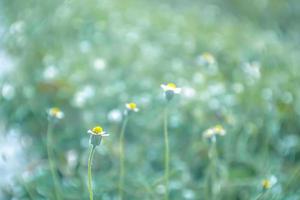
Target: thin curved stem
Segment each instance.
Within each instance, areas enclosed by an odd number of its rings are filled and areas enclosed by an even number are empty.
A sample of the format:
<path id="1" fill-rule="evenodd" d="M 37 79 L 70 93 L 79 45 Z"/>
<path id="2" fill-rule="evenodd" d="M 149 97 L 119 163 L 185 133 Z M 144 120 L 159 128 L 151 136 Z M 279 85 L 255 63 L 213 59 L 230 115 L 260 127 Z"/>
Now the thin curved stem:
<path id="1" fill-rule="evenodd" d="M 88 166 L 88 188 L 90 200 L 93 200 L 93 195 L 92 180 L 92 167 L 91 169 L 93 158 L 95 151 L 96 146 L 92 145 L 91 144 L 90 153 L 89 151 Z"/>
<path id="2" fill-rule="evenodd" d="M 54 160 L 53 149 L 51 148 L 53 144 L 52 145 L 52 140 L 53 126 L 51 123 L 51 121 L 48 122 L 47 135 L 47 151 L 49 164 L 53 181 L 54 185 L 54 190 L 55 196 L 57 200 L 61 200 L 62 199 L 60 195 L 60 188 L 58 180 L 58 176 L 56 172 L 56 166 Z"/>
<path id="3" fill-rule="evenodd" d="M 128 116 L 125 116 L 125 118 L 123 122 L 120 134 L 119 142 L 120 148 L 120 162 L 119 183 L 119 188 L 118 186 L 119 192 L 119 199 L 121 200 L 123 199 L 124 183 L 125 168 L 124 159 L 124 137 L 127 124 L 128 120 Z"/>
<path id="4" fill-rule="evenodd" d="M 164 176 L 165 184 L 165 194 L 164 199 L 167 200 L 169 199 L 169 146 L 168 129 L 168 108 L 166 107 L 164 111 L 164 133 L 165 151 L 165 158 L 164 156 L 165 161 L 164 165 L 165 169 L 165 178 Z"/>
<path id="5" fill-rule="evenodd" d="M 24 186 L 25 189 L 28 194 L 30 200 L 32 200 L 36 199 L 36 197 L 35 199 L 31 189 L 28 185 L 27 182 L 26 183 L 22 177 L 19 178 L 20 183 Z"/>
<path id="6" fill-rule="evenodd" d="M 265 193 L 266 192 L 264 192 L 260 193 L 257 197 L 256 196 L 254 200 L 259 200 L 263 199 L 263 197 Z"/>
<path id="7" fill-rule="evenodd" d="M 218 157 L 216 143 L 216 139 L 214 135 L 212 139 L 211 137 L 211 142 L 209 152 L 209 157 L 210 161 L 208 169 L 207 177 L 206 178 L 206 198 L 209 199 L 213 200 L 217 199 L 218 191 L 216 191 L 217 175 L 217 167 Z"/>

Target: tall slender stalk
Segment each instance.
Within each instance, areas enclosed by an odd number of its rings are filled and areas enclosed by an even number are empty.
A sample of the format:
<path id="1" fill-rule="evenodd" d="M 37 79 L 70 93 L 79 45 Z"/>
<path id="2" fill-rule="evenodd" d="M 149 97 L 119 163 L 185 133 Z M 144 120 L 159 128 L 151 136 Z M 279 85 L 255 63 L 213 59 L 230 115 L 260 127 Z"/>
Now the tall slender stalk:
<path id="1" fill-rule="evenodd" d="M 217 196 L 216 186 L 217 178 L 217 162 L 218 158 L 216 144 L 216 139 L 214 135 L 211 141 L 212 142 L 210 147 L 209 154 L 210 162 L 208 174 L 207 183 L 207 194 L 206 194 L 208 199 L 215 200 Z"/>
<path id="2" fill-rule="evenodd" d="M 60 193 L 60 189 L 57 172 L 56 166 L 54 160 L 53 146 L 52 139 L 52 135 L 54 127 L 50 119 L 48 123 L 47 134 L 47 151 L 49 164 L 53 181 L 54 185 L 54 190 L 55 196 L 57 200 L 61 200 L 62 199 Z"/>
<path id="3" fill-rule="evenodd" d="M 21 176 L 19 179 L 20 183 L 24 186 L 24 188 L 28 194 L 29 199 L 32 200 L 37 199 L 35 198 L 34 197 L 34 196 L 30 186 L 29 185 Z"/>
<path id="4" fill-rule="evenodd" d="M 164 112 L 164 133 L 165 151 L 164 164 L 165 170 L 165 174 L 164 178 L 165 182 L 165 192 L 164 199 L 167 200 L 169 199 L 169 146 L 168 129 L 168 108 L 166 105 Z"/>
<path id="5" fill-rule="evenodd" d="M 119 188 L 118 186 L 119 192 L 119 199 L 121 200 L 123 199 L 124 183 L 125 168 L 124 159 L 124 137 L 127 124 L 128 120 L 128 116 L 126 115 L 124 120 L 122 126 L 120 134 L 119 142 L 120 148 L 120 160 L 119 179 Z"/>
<path id="6" fill-rule="evenodd" d="M 92 180 L 92 164 L 93 158 L 95 151 L 96 146 L 94 145 L 89 145 L 91 146 L 90 149 L 88 161 L 88 188 L 90 200 L 93 200 L 93 195 Z"/>
<path id="7" fill-rule="evenodd" d="M 263 192 L 262 192 L 257 196 L 256 196 L 254 200 L 259 200 L 263 199 L 265 192 L 264 190 Z"/>

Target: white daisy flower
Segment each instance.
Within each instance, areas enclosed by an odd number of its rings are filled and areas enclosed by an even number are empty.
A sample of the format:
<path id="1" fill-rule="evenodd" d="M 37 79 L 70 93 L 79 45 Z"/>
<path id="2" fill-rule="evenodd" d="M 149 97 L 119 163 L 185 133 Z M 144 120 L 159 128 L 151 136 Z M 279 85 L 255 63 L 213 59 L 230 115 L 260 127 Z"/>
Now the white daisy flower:
<path id="1" fill-rule="evenodd" d="M 130 102 L 132 103 L 127 103 L 126 106 L 127 110 L 130 111 L 138 112 L 139 110 L 139 109 L 136 104 L 137 103 Z"/>
<path id="2" fill-rule="evenodd" d="M 208 129 L 205 132 L 204 130 L 203 136 L 204 138 L 208 138 L 208 139 L 212 138 L 217 135 L 224 136 L 226 133 L 225 129 L 220 125 L 217 125 L 213 127 Z"/>
<path id="3" fill-rule="evenodd" d="M 273 175 L 267 179 L 264 179 L 261 184 L 263 189 L 265 190 L 269 189 L 274 186 L 277 182 L 277 178 Z"/>
<path id="4" fill-rule="evenodd" d="M 101 126 L 96 126 L 94 127 L 93 128 L 88 130 L 87 133 L 90 134 L 90 144 L 94 146 L 94 147 L 100 145 L 102 138 L 102 137 L 106 137 L 110 135 L 106 133 Z"/>
<path id="5" fill-rule="evenodd" d="M 208 52 L 204 52 L 204 53 L 200 55 L 197 59 L 197 63 L 201 65 L 212 65 L 216 63 L 215 57 L 210 53 Z"/>
<path id="6" fill-rule="evenodd" d="M 53 118 L 60 119 L 64 118 L 64 113 L 59 109 L 61 108 L 55 107 L 51 108 L 48 110 L 48 115 Z"/>
<path id="7" fill-rule="evenodd" d="M 163 92 L 168 92 L 170 91 L 176 94 L 180 94 L 181 92 L 181 88 L 179 88 L 175 85 L 177 84 L 172 83 L 168 83 L 166 84 L 161 84 L 161 88 L 165 91 Z"/>
<path id="8" fill-rule="evenodd" d="M 101 126 L 96 126 L 94 127 L 93 128 L 88 130 L 88 132 L 89 134 L 99 136 L 101 136 L 105 137 L 110 135 L 106 133 Z"/>

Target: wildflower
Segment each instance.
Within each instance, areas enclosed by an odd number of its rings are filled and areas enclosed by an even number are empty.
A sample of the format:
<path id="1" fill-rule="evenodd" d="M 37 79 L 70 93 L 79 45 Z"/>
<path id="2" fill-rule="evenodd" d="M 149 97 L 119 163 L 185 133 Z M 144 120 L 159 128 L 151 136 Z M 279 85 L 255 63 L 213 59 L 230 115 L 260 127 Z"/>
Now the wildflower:
<path id="1" fill-rule="evenodd" d="M 274 186 L 277 182 L 277 178 L 275 176 L 271 176 L 271 177 L 267 179 L 263 179 L 261 183 L 262 188 L 265 190 L 267 190 Z"/>
<path id="2" fill-rule="evenodd" d="M 216 62 L 214 57 L 211 53 L 205 52 L 199 56 L 197 60 L 197 61 L 199 64 L 208 65 L 212 65 L 216 63 L 214 62 Z"/>
<path id="3" fill-rule="evenodd" d="M 106 61 L 102 58 L 96 58 L 94 61 L 93 66 L 94 64 L 94 69 L 101 71 L 99 70 L 104 70 L 106 67 Z"/>
<path id="4" fill-rule="evenodd" d="M 120 122 L 122 119 L 122 113 L 121 111 L 117 109 L 114 109 L 110 111 L 109 112 L 107 116 L 108 120 L 112 122 Z"/>
<path id="5" fill-rule="evenodd" d="M 102 137 L 108 136 L 110 135 L 106 133 L 101 126 L 96 126 L 86 132 L 91 135 L 90 138 L 90 151 L 88 161 L 88 188 L 90 199 L 91 200 L 93 200 L 93 195 L 92 178 L 92 164 L 93 158 L 95 151 L 96 147 L 101 144 Z"/>
<path id="6" fill-rule="evenodd" d="M 2 95 L 4 99 L 9 100 L 13 99 L 15 95 L 16 92 L 15 91 L 14 85 L 13 87 L 11 84 L 3 84 L 2 88 L 0 88 L 1 89 L 0 94 L 1 95 Z"/>
<path id="7" fill-rule="evenodd" d="M 120 155 L 119 160 L 120 164 L 119 173 L 119 183 L 118 187 L 119 193 L 119 199 L 121 200 L 123 199 L 124 185 L 125 168 L 125 164 L 124 160 L 125 156 L 124 152 L 124 142 L 125 132 L 129 118 L 129 116 L 128 115 L 133 112 L 138 112 L 139 110 L 136 104 L 137 103 L 131 102 L 125 104 L 126 108 L 126 109 L 124 112 L 124 117 L 121 130 L 119 139 L 120 149 Z"/>
<path id="8" fill-rule="evenodd" d="M 101 126 L 96 126 L 91 129 L 89 129 L 87 133 L 89 133 L 91 135 L 90 140 L 90 144 L 93 144 L 91 145 L 96 146 L 100 144 L 103 136 L 104 137 L 109 136 L 110 135 L 106 133 Z"/>
<path id="9" fill-rule="evenodd" d="M 177 84 L 171 83 L 167 83 L 169 84 L 161 84 L 161 88 L 164 90 L 165 94 L 167 100 L 169 101 L 173 98 L 174 94 L 180 94 L 181 92 L 181 88 L 179 88 L 175 85 Z"/>
<path id="10" fill-rule="evenodd" d="M 126 106 L 127 110 L 130 111 L 138 112 L 139 110 L 136 104 L 137 103 L 130 102 L 132 103 L 127 103 Z"/>
<path id="11" fill-rule="evenodd" d="M 62 119 L 64 117 L 64 113 L 62 112 L 60 108 L 56 107 L 53 107 L 49 109 L 48 112 L 49 117 L 57 119 Z"/>
<path id="12" fill-rule="evenodd" d="M 217 125 L 213 127 L 208 129 L 205 132 L 204 130 L 203 137 L 205 138 L 212 139 L 210 138 L 215 138 L 216 135 L 224 136 L 226 133 L 225 129 L 220 125 Z"/>

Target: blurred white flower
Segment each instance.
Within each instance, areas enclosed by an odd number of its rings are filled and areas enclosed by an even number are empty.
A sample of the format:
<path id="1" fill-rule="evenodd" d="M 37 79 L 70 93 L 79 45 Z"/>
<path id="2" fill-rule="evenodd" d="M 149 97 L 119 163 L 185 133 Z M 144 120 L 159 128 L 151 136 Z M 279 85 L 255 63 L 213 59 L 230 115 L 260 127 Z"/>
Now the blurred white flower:
<path id="1" fill-rule="evenodd" d="M 58 70 L 56 66 L 52 65 L 51 65 L 47 67 L 46 67 L 43 73 L 43 75 L 44 79 L 49 80 L 51 80 L 55 78 L 58 74 Z"/>
<path id="2" fill-rule="evenodd" d="M 195 97 L 196 93 L 196 90 L 193 88 L 189 87 L 185 87 L 183 88 L 182 89 L 182 93 L 183 97 L 190 98 L 191 98 Z"/>
<path id="3" fill-rule="evenodd" d="M 11 184 L 15 179 L 13 178 L 17 176 L 22 173 L 21 172 L 25 171 L 27 161 L 26 156 L 26 152 L 25 152 L 21 143 L 21 136 L 22 138 L 21 130 L 16 129 L 12 129 L 8 131 L 8 134 L 0 134 L 0 174 L 1 178 L 0 181 L 0 186 L 2 189 L 4 185 Z M 2 127 L 1 129 L 1 133 L 3 133 Z M 2 200 L 1 195 L 1 191 L 0 193 L 0 197 Z"/>
<path id="4" fill-rule="evenodd" d="M 4 99 L 8 100 L 12 100 L 10 99 L 14 98 L 15 94 L 15 88 L 10 84 L 6 83 L 2 86 L 1 95 L 2 95 Z"/>
<path id="5" fill-rule="evenodd" d="M 94 69 L 99 70 L 104 70 L 106 67 L 106 61 L 102 58 L 97 58 L 94 60 L 94 64 L 93 62 Z"/>
<path id="6" fill-rule="evenodd" d="M 161 84 L 161 88 L 165 91 L 163 92 L 169 92 L 169 91 L 174 93 L 176 94 L 180 94 L 181 92 L 181 88 L 179 88 L 175 85 L 177 84 L 171 83 L 167 83 L 169 84 Z"/>
<path id="7" fill-rule="evenodd" d="M 9 55 L 4 51 L 0 49 L 0 78 L 6 76 L 8 72 L 13 71 L 15 67 L 14 62 L 13 64 L 14 60 L 10 57 L 12 56 Z M 0 33 L 1 35 L 1 31 Z"/>
<path id="8" fill-rule="evenodd" d="M 82 107 L 86 104 L 88 100 L 95 96 L 95 90 L 93 86 L 88 85 L 86 86 L 79 91 L 75 93 L 73 100 L 73 102 L 72 102 L 74 106 L 78 107 Z"/>
<path id="9" fill-rule="evenodd" d="M 158 194 L 164 194 L 166 191 L 165 186 L 161 184 L 159 184 L 158 186 L 157 184 L 156 191 Z"/>
<path id="10" fill-rule="evenodd" d="M 110 111 L 109 112 L 107 116 L 109 121 L 114 122 L 120 122 L 122 119 L 122 113 L 121 111 L 117 109 L 114 109 Z"/>
<path id="11" fill-rule="evenodd" d="M 126 103 L 125 105 L 127 110 L 130 111 L 138 112 L 139 110 L 139 109 L 136 104 L 137 103 L 132 102 L 130 103 Z"/>
<path id="12" fill-rule="evenodd" d="M 220 136 L 224 136 L 226 133 L 225 128 L 224 130 L 223 126 L 219 125 L 217 125 L 204 131 L 203 136 L 204 138 L 209 139 L 215 138 L 215 136 L 220 135 Z"/>
<path id="13" fill-rule="evenodd" d="M 169 101 L 173 98 L 174 94 L 180 94 L 181 92 L 181 88 L 177 87 L 177 85 L 173 83 L 168 83 L 166 84 L 161 84 L 161 88 L 163 89 L 165 96 L 166 100 Z"/>
<path id="14" fill-rule="evenodd" d="M 261 76 L 260 67 L 261 69 L 260 63 L 257 61 L 253 61 L 255 62 L 247 62 L 243 64 L 243 70 L 246 74 L 252 78 L 257 79 L 259 79 Z"/>
<path id="15" fill-rule="evenodd" d="M 189 199 L 187 200 L 194 199 L 195 199 L 195 194 L 192 190 L 186 189 L 185 188 L 182 192 L 182 195 L 184 199 Z"/>
<path id="16" fill-rule="evenodd" d="M 78 153 L 74 150 L 69 150 L 66 154 L 66 159 L 69 167 L 72 168 L 73 168 L 77 165 L 78 161 Z"/>
<path id="17" fill-rule="evenodd" d="M 268 178 L 261 181 L 263 182 L 261 184 L 263 189 L 266 190 L 272 188 L 277 182 L 277 178 L 273 175 Z"/>
<path id="18" fill-rule="evenodd" d="M 214 57 L 211 53 L 205 52 L 204 53 L 197 57 L 196 59 L 196 63 L 200 65 L 212 65 L 216 63 L 216 61 Z"/>
<path id="19" fill-rule="evenodd" d="M 49 109 L 48 108 L 48 112 L 47 110 L 49 117 L 53 118 L 60 119 L 64 118 L 64 114 L 60 108 L 56 107 L 53 107 Z"/>
<path id="20" fill-rule="evenodd" d="M 9 31 L 11 34 L 15 34 L 23 32 L 25 24 L 23 21 L 17 21 L 12 24 L 11 25 L 9 29 Z"/>

